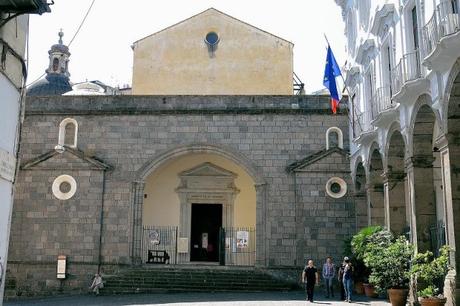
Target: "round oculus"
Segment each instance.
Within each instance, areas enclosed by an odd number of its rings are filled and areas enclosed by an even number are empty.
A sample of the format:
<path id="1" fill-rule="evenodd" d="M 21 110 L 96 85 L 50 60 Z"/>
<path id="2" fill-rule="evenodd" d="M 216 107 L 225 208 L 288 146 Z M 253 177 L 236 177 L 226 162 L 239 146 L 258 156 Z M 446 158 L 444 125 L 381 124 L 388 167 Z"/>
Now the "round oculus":
<path id="1" fill-rule="evenodd" d="M 332 177 L 327 181 L 326 186 L 326 192 L 330 197 L 337 198 L 335 199 L 341 198 L 346 194 L 347 190 L 347 185 L 345 181 L 341 178 L 337 177 Z"/>
<path id="2" fill-rule="evenodd" d="M 77 188 L 77 184 L 75 180 L 72 176 L 68 175 L 60 175 L 53 181 L 52 188 L 53 195 L 58 199 L 61 200 L 67 200 L 71 198 L 75 195 Z"/>
<path id="3" fill-rule="evenodd" d="M 206 35 L 205 40 L 205 42 L 211 46 L 216 46 L 219 41 L 219 37 L 217 33 L 215 32 L 210 32 Z"/>

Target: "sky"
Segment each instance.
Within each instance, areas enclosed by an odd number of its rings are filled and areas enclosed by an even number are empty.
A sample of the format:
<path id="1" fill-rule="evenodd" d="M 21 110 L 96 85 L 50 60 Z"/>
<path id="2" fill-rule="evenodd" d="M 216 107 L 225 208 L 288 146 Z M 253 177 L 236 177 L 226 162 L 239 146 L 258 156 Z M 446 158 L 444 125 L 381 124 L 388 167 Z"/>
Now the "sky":
<path id="1" fill-rule="evenodd" d="M 346 60 L 344 26 L 340 9 L 333 0 L 171 0 L 167 1 L 153 0 L 131 0 L 127 1 L 95 0 L 93 7 L 81 29 L 70 46 L 71 55 L 69 64 L 70 80 L 75 83 L 90 80 L 99 80 L 111 86 L 131 85 L 133 53 L 131 47 L 133 42 L 212 7 L 255 26 L 294 43 L 294 71 L 305 84 L 307 93 L 325 88 L 322 84 L 327 46 L 324 34 L 327 36 L 339 65 L 343 65 Z M 68 44 L 76 32 L 92 1 L 93 0 L 55 0 L 55 4 L 51 6 L 52 13 L 40 15 L 32 15 L 30 19 L 28 64 L 29 70 L 27 84 L 31 83 L 43 74 L 48 65 L 48 49 L 58 41 L 58 32 L 62 27 L 64 34 L 64 44 Z"/>

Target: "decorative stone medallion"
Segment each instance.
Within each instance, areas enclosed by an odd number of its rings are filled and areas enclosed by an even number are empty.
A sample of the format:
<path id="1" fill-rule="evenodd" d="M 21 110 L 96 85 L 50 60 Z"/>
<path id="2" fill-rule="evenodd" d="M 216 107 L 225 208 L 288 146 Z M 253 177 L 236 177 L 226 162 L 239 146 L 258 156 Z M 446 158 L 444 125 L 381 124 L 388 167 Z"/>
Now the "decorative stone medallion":
<path id="1" fill-rule="evenodd" d="M 332 177 L 327 181 L 326 186 L 326 192 L 330 197 L 337 198 L 341 198 L 346 194 L 347 190 L 347 185 L 345 181 L 341 178 L 337 177 Z"/>
<path id="2" fill-rule="evenodd" d="M 61 200 L 67 200 L 73 197 L 76 192 L 77 188 L 77 184 L 75 180 L 72 176 L 68 175 L 60 175 L 53 181 L 52 188 L 53 195 L 57 198 Z"/>

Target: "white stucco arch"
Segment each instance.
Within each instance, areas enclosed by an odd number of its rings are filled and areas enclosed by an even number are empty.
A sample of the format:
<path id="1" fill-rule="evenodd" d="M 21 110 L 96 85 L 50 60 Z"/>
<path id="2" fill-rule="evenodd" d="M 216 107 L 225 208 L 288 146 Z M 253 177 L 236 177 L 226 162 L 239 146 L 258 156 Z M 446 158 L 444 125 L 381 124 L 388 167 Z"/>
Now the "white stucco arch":
<path id="1" fill-rule="evenodd" d="M 338 147 L 342 149 L 343 149 L 343 133 L 341 129 L 337 127 L 330 127 L 326 132 L 326 149 L 328 150 L 330 147 L 329 139 L 330 137 L 330 133 L 337 133 L 338 139 Z"/>
<path id="2" fill-rule="evenodd" d="M 59 127 L 58 145 L 62 146 L 66 145 L 70 147 L 75 148 L 77 147 L 78 125 L 78 123 L 75 119 L 71 118 L 66 118 L 60 122 Z M 67 144 L 65 143 L 66 135 L 66 128 L 68 124 L 73 124 L 74 126 L 74 139 L 73 144 Z"/>

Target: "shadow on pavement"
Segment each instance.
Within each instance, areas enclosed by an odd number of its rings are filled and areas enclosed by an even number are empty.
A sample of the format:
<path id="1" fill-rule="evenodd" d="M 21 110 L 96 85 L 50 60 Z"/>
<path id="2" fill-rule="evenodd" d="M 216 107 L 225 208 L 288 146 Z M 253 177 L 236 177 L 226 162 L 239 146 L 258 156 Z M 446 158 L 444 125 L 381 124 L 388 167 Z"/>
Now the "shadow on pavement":
<path id="1" fill-rule="evenodd" d="M 275 292 L 241 293 L 236 292 L 222 293 L 165 293 L 104 296 L 83 295 L 77 296 L 55 297 L 36 299 L 27 299 L 9 301 L 4 304 L 6 306 L 28 305 L 41 306 L 70 306 L 77 305 L 94 306 L 98 305 L 105 306 L 132 306 L 172 304 L 189 305 L 209 305 L 222 304 L 226 305 L 230 304 L 253 305 L 305 305 L 305 293 L 302 291 L 292 291 L 290 292 Z M 336 300 L 323 298 L 321 295 L 317 295 L 317 299 L 314 304 L 308 305 L 371 305 L 370 301 L 363 297 L 357 297 L 357 300 L 350 304 L 344 302 L 343 304 Z M 372 305 L 390 305 L 383 301 L 373 300 L 380 303 Z"/>

